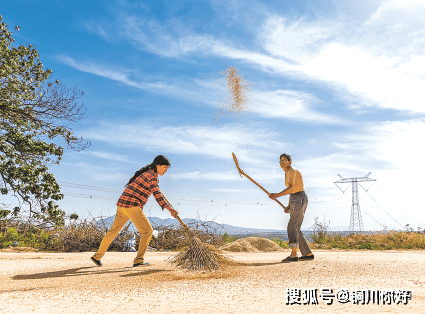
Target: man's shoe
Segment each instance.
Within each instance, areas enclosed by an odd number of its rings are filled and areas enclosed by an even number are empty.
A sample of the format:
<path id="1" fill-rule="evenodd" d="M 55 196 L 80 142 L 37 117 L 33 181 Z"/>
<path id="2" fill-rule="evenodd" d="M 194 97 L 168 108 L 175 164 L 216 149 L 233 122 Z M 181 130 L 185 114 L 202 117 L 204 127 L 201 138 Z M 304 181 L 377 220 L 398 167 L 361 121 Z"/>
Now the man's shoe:
<path id="1" fill-rule="evenodd" d="M 143 261 L 138 263 L 133 264 L 133 267 L 142 266 L 146 266 L 150 264 L 148 263 Z"/>
<path id="2" fill-rule="evenodd" d="M 314 260 L 314 255 L 311 255 L 307 256 L 302 256 L 298 259 L 301 260 Z"/>
<path id="3" fill-rule="evenodd" d="M 96 265 L 100 267 L 101 265 L 102 267 L 102 264 L 100 260 L 96 260 L 92 255 L 91 259 Z"/>
<path id="4" fill-rule="evenodd" d="M 281 263 L 285 263 L 296 262 L 298 261 L 298 257 L 293 257 L 289 256 L 281 261 L 283 262 Z"/>

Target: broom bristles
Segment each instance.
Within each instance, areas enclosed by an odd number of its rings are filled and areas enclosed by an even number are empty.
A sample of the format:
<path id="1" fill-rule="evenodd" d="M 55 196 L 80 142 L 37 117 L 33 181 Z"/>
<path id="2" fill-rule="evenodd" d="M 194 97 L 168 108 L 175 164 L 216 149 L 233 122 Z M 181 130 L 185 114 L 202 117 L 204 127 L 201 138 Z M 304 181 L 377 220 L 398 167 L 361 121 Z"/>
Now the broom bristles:
<path id="1" fill-rule="evenodd" d="M 211 250 L 204 245 L 197 237 L 193 236 L 190 239 L 190 245 L 189 249 L 184 252 L 181 252 L 174 256 L 169 259 L 170 262 L 182 268 L 189 270 L 197 271 L 214 270 L 218 270 L 221 263 L 228 260 L 226 257 L 222 256 L 218 250 Z"/>

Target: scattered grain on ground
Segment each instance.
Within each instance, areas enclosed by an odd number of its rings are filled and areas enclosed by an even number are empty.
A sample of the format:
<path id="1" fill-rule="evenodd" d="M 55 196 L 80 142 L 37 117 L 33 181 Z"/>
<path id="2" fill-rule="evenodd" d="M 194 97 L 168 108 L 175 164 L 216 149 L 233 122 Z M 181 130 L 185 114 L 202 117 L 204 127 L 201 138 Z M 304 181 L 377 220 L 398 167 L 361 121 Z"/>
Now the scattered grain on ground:
<path id="1" fill-rule="evenodd" d="M 425 305 L 425 276 L 423 264 L 425 251 L 329 251 L 315 250 L 315 260 L 285 264 L 281 263 L 282 252 L 270 253 L 228 253 L 233 260 L 241 263 L 237 266 L 224 268 L 216 272 L 193 272 L 181 270 L 164 261 L 175 252 L 146 252 L 146 260 L 152 264 L 146 267 L 131 267 L 135 253 L 119 252 L 108 252 L 103 259 L 104 267 L 97 267 L 89 260 L 94 252 L 70 253 L 0 253 L 0 313 L 58 313 L 62 314 L 103 313 L 234 313 L 306 313 L 312 311 L 316 313 L 422 313 Z M 407 289 L 412 291 L 412 298 L 407 305 L 395 304 L 388 305 L 378 304 L 361 305 L 350 302 L 344 304 L 334 301 L 332 305 L 327 305 L 319 296 L 320 288 L 331 288 L 335 291 L 340 288 L 357 289 Z M 297 305 L 287 305 L 286 288 L 312 289 L 317 287 L 319 304 Z"/>

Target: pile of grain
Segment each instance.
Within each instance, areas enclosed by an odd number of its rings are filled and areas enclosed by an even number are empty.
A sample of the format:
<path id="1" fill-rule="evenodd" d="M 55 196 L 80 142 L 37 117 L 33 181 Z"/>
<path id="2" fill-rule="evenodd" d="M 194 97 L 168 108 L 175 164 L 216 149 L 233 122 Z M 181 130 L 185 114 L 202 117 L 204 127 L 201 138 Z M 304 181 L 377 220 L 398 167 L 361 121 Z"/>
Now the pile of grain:
<path id="1" fill-rule="evenodd" d="M 268 239 L 256 237 L 250 237 L 246 238 L 243 238 L 227 244 L 219 248 L 224 251 L 235 252 L 260 253 L 261 252 L 279 252 L 285 250 L 280 247 L 274 242 Z"/>

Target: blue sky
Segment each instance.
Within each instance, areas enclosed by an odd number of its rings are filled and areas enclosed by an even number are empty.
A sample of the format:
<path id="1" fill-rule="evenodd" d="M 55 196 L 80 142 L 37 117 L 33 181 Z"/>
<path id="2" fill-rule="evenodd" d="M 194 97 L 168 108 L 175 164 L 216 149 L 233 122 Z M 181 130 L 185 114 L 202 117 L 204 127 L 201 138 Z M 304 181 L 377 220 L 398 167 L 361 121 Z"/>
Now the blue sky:
<path id="1" fill-rule="evenodd" d="M 242 169 L 272 193 L 284 190 L 284 174 L 278 163 L 280 154 L 286 152 L 293 156 L 293 165 L 301 170 L 310 202 L 302 228 L 309 228 L 316 218 L 330 222 L 331 228 L 349 225 L 351 206 L 351 188 L 343 194 L 334 184 L 340 174 L 346 177 L 361 177 L 372 171 L 370 178 L 378 180 L 367 193 L 359 187 L 360 204 L 365 229 L 400 228 L 405 225 L 425 227 L 421 179 L 425 176 L 423 161 L 424 146 L 421 137 L 425 132 L 425 3 L 419 0 L 367 1 L 132 1 L 58 1 L 17 0 L 1 3 L 0 12 L 11 31 L 18 24 L 21 30 L 14 35 L 17 44 L 34 44 L 44 65 L 54 71 L 52 77 L 68 87 L 76 87 L 84 91 L 83 101 L 88 111 L 88 117 L 71 126 L 76 133 L 91 141 L 91 147 L 79 153 L 67 149 L 60 165 L 51 169 L 62 186 L 65 199 L 59 203 L 65 211 L 85 217 L 114 215 L 116 201 L 129 177 L 159 154 L 168 156 L 173 165 L 160 181 L 160 187 L 183 218 L 200 218 L 244 227 L 285 229 L 289 216 L 263 192 L 245 178 L 239 177 L 232 158 L 232 152 L 236 153 Z M 232 65 L 251 84 L 249 112 L 242 120 L 227 116 L 216 122 L 213 118 L 226 98 L 223 71 Z M 164 218 L 170 217 L 152 200 L 144 207 L 147 214 Z M 288 197 L 279 200 L 286 205 Z"/>

